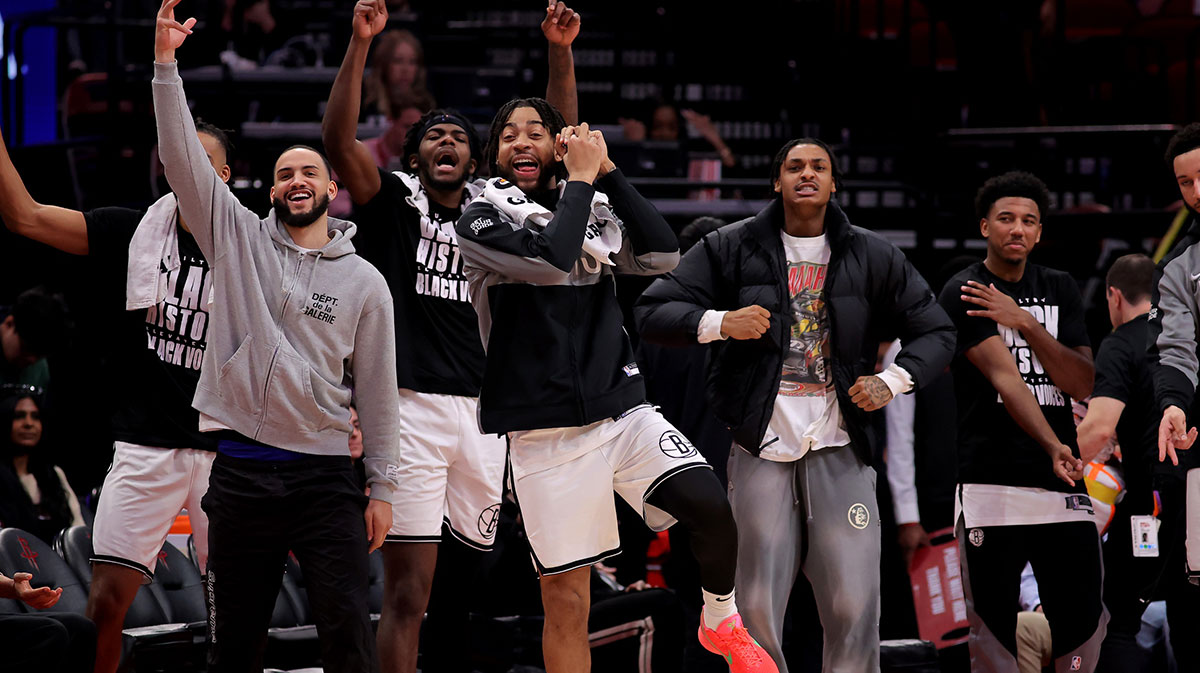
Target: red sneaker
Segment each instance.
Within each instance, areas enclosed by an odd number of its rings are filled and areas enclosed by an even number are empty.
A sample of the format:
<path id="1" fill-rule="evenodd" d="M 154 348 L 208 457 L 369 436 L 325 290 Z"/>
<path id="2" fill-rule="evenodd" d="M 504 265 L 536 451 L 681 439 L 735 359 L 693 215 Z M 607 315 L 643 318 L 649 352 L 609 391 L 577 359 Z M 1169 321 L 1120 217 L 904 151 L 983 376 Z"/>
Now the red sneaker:
<path id="1" fill-rule="evenodd" d="M 707 628 L 702 617 L 698 635 L 701 643 L 708 651 L 723 656 L 730 668 L 731 673 L 778 673 L 778 668 L 766 651 L 751 637 L 738 614 L 734 614 L 723 621 L 716 630 Z"/>

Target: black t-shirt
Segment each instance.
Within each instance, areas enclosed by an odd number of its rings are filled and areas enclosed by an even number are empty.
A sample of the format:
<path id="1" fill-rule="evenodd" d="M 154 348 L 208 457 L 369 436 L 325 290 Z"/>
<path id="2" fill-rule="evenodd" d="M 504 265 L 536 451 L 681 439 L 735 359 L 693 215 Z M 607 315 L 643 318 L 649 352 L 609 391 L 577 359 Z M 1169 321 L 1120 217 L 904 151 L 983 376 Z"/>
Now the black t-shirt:
<path id="1" fill-rule="evenodd" d="M 988 379 L 966 358 L 966 351 L 991 337 L 999 336 L 1011 352 L 1023 379 L 1037 400 L 1046 419 L 1056 436 L 1078 456 L 1075 427 L 1070 397 L 1055 385 L 1019 331 L 1001 326 L 991 319 L 967 315 L 966 311 L 980 308 L 961 299 L 961 288 L 970 279 L 986 285 L 993 284 L 1032 315 L 1061 343 L 1069 348 L 1089 345 L 1084 323 L 1081 295 L 1073 279 L 1066 273 L 1031 264 L 1027 265 L 1022 280 L 1012 283 L 997 278 L 981 261 L 962 271 L 946 284 L 938 300 L 954 322 L 958 332 L 956 353 L 952 366 L 958 405 L 959 482 L 964 483 L 981 483 L 1040 488 L 1063 492 L 1084 492 L 1083 479 L 1073 488 L 1055 476 L 1048 456 L 1043 448 L 1017 425 Z"/>
<path id="2" fill-rule="evenodd" d="M 1107 397 L 1126 403 L 1116 427 L 1117 438 L 1121 448 L 1127 489 L 1141 499 L 1151 490 L 1151 474 L 1171 474 L 1175 469 L 1171 464 L 1158 462 L 1157 435 L 1160 417 L 1155 401 L 1151 365 L 1147 352 L 1149 333 L 1149 323 L 1146 315 L 1142 315 L 1118 327 L 1102 341 L 1095 362 L 1096 371 L 1093 397 Z"/>
<path id="3" fill-rule="evenodd" d="M 380 170 L 381 186 L 379 193 L 369 202 L 356 208 L 354 218 L 359 227 L 355 239 L 356 252 L 379 269 L 389 284 L 395 308 L 396 357 L 398 386 L 420 392 L 478 397 L 485 363 L 476 313 L 469 302 L 468 288 L 454 226 L 462 210 L 446 208 L 429 199 L 430 221 L 423 224 L 420 212 L 409 200 L 413 194 L 395 174 Z"/>
<path id="4" fill-rule="evenodd" d="M 90 257 L 96 276 L 95 296 L 103 314 L 115 317 L 99 337 L 106 341 L 107 374 L 114 398 L 113 432 L 115 440 L 155 447 L 216 450 L 211 433 L 201 433 L 198 428 L 198 412 L 191 408 L 205 352 L 208 321 L 207 303 L 212 280 L 209 267 L 192 235 L 178 227 L 180 268 L 170 274 L 166 300 L 146 310 L 125 311 L 129 243 L 144 213 L 122 208 L 102 208 L 85 213 Z"/>

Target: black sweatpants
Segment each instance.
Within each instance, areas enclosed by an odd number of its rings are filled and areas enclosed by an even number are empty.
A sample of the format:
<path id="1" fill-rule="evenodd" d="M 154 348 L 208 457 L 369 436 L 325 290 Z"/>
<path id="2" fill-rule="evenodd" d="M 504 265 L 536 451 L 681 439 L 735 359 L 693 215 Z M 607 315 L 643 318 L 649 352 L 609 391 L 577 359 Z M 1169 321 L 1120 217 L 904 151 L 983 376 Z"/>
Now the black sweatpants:
<path id="1" fill-rule="evenodd" d="M 1098 533 L 1094 523 L 1080 522 L 1002 526 L 965 529 L 961 517 L 955 530 L 959 544 L 962 578 L 970 627 L 969 643 L 973 673 L 1016 673 L 1016 632 L 1021 573 L 1026 563 L 1031 564 L 1038 584 L 1042 607 L 1051 628 L 1054 664 L 1057 671 L 1080 671 L 1088 673 L 1095 669 L 1108 618 L 1101 599 L 1103 571 Z"/>
<path id="2" fill-rule="evenodd" d="M 287 553 L 293 552 L 304 573 L 312 616 L 320 638 L 323 669 L 331 673 L 377 673 L 379 665 L 368 609 L 368 546 L 364 516 L 367 499 L 359 488 L 350 459 L 344 456 L 317 456 L 282 462 L 239 459 L 219 453 L 213 464 L 208 491 L 201 503 L 209 518 L 208 588 L 211 599 L 209 673 L 244 673 L 261 670 L 266 633 L 281 582 Z"/>
<path id="3" fill-rule="evenodd" d="M 96 629 L 93 623 L 84 616 L 70 613 L 45 613 L 0 615 L 0 651 L 3 655 L 3 670 L 55 673 L 91 673 L 94 665 L 96 642 Z"/>

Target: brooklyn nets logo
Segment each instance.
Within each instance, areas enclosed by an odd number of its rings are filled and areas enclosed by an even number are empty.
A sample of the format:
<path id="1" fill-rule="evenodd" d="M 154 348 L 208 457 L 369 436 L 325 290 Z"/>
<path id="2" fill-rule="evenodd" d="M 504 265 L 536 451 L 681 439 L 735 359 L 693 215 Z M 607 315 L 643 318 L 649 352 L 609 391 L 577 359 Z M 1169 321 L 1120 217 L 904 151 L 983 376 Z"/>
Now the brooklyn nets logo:
<path id="1" fill-rule="evenodd" d="M 984 531 L 980 528 L 973 528 L 968 535 L 968 539 L 974 547 L 979 547 L 982 545 L 984 538 Z"/>
<path id="2" fill-rule="evenodd" d="M 860 503 L 856 503 L 848 509 L 848 518 L 850 525 L 857 529 L 861 530 L 866 528 L 870 521 L 870 516 L 869 511 L 866 506 Z"/>
<path id="3" fill-rule="evenodd" d="M 482 511 L 478 518 L 478 529 L 480 534 L 487 540 L 492 540 L 496 533 L 499 521 L 500 504 L 498 503 L 489 507 Z"/>
<path id="4" fill-rule="evenodd" d="M 673 458 L 685 458 L 693 456 L 697 453 L 696 449 L 686 438 L 674 431 L 666 431 L 660 438 L 659 445 L 662 452 L 666 455 Z"/>

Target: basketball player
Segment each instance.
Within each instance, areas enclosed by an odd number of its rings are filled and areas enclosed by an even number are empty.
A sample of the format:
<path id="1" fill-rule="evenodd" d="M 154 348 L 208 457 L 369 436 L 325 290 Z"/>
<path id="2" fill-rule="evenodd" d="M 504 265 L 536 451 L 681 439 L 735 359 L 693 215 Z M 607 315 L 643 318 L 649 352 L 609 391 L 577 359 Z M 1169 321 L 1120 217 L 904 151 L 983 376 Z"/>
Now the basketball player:
<path id="1" fill-rule="evenodd" d="M 823 670 L 867 672 L 879 670 L 880 533 L 869 413 L 941 372 L 952 356 L 953 328 L 924 281 L 894 245 L 851 224 L 833 198 L 840 175 L 832 151 L 818 139 L 791 140 L 777 152 L 771 171 L 776 199 L 757 215 L 709 234 L 686 255 L 672 275 L 656 280 L 637 302 L 636 313 L 645 340 L 670 345 L 711 343 L 708 399 L 716 415 L 732 429 L 735 445 L 728 462 L 730 498 L 741 538 L 737 577 L 747 621 L 784 672 L 782 638 L 787 599 L 801 570 L 811 582 L 824 634 Z M 882 335 L 900 336 L 904 346 L 888 370 L 873 376 L 875 356 Z"/>
<path id="2" fill-rule="evenodd" d="M 478 411 L 483 432 L 508 434 L 514 489 L 538 571 L 546 615 L 542 644 L 549 673 L 585 672 L 591 669 L 587 632 L 590 566 L 619 552 L 614 490 L 641 513 L 650 527 L 661 530 L 678 520 L 689 528 L 700 566 L 705 603 L 700 638 L 707 648 L 724 656 L 734 672 L 778 670 L 741 624 L 733 594 L 738 535 L 720 483 L 697 450 L 645 401 L 645 389 L 624 328 L 614 289 L 614 273 L 657 274 L 675 267 L 679 245 L 663 217 L 633 189 L 609 159 L 602 135 L 584 125 L 569 128 L 553 105 L 537 98 L 509 101 L 494 117 L 485 154 L 494 177 L 458 220 L 456 227 L 487 358 Z"/>
<path id="3" fill-rule="evenodd" d="M 210 555 L 207 582 L 211 604 L 209 670 L 215 672 L 260 670 L 265 636 L 289 550 L 295 554 L 305 575 L 326 671 L 378 671 L 375 641 L 368 612 L 368 552 L 380 547 L 391 523 L 391 498 L 396 485 L 396 389 L 392 301 L 381 273 L 353 252 L 354 224 L 327 218 L 326 209 L 338 190 L 323 155 L 301 145 L 284 151 L 275 163 L 271 214 L 262 219 L 241 204 L 211 170 L 195 132 L 174 55 L 196 21 L 176 22 L 173 9 L 179 0 L 165 0 L 159 11 L 156 28 L 153 91 L 161 157 L 180 208 L 214 273 L 210 347 L 193 402 L 204 430 L 219 431 L 218 450 L 202 505 L 209 518 Z M 363 494 L 349 456 L 352 393 L 359 416 L 370 500 Z"/>
<path id="4" fill-rule="evenodd" d="M 507 449 L 502 436 L 479 433 L 475 410 L 484 368 L 484 356 L 474 312 L 471 308 L 454 226 L 467 202 L 482 191 L 484 182 L 473 177 L 482 159 L 480 142 L 472 124 L 456 110 L 435 109 L 420 119 L 407 136 L 404 151 L 405 171 L 392 173 L 377 168 L 365 145 L 355 139 L 364 68 L 371 39 L 384 29 L 388 16 L 384 0 L 359 0 L 355 8 L 352 39 L 330 95 L 323 123 L 323 141 L 335 169 L 356 205 L 354 219 L 362 227 L 356 241 L 361 254 L 386 275 L 395 305 L 395 325 L 400 408 L 400 475 L 393 502 L 393 522 L 385 546 L 385 600 L 379 627 L 382 669 L 391 673 L 416 671 L 419 632 L 429 599 L 444 521 L 456 541 L 483 552 L 493 545 Z M 578 32 L 581 18 L 564 4 L 551 2 L 542 27 L 548 39 L 551 62 L 548 96 L 576 109 L 571 44 Z M 466 622 L 466 606 L 448 600 L 456 605 L 438 605 L 439 613 Z M 455 653 L 441 650 L 434 655 L 448 657 Z"/>
<path id="5" fill-rule="evenodd" d="M 142 584 L 151 580 L 160 550 L 178 513 L 185 508 L 189 513 L 200 569 L 207 567 L 208 521 L 201 507 L 216 446 L 214 439 L 198 430 L 198 414 L 191 406 L 207 345 L 210 266 L 185 220 L 179 217 L 175 195 L 169 193 L 145 211 L 103 207 L 86 213 L 37 203 L 31 198 L 0 140 L 0 215 L 11 231 L 72 254 L 90 255 L 96 275 L 97 302 L 110 318 L 103 336 L 112 374 L 107 377 L 113 387 L 112 433 L 115 440 L 113 460 L 103 486 L 93 529 L 93 572 L 86 615 L 97 624 L 96 673 L 113 673 L 120 663 L 124 617 Z M 231 144 L 223 131 L 203 122 L 197 124 L 198 138 L 211 171 L 223 182 L 231 177 L 227 159 Z"/>
<path id="6" fill-rule="evenodd" d="M 1013 607 L 1025 563 L 1032 564 L 1054 644 L 1056 671 L 1094 671 L 1109 618 L 1101 599 L 1102 574 L 1100 542 L 1079 459 L 1071 399 L 1084 399 L 1092 393 L 1094 370 L 1078 287 L 1067 273 L 1028 263 L 1028 255 L 1039 240 L 1050 196 L 1043 182 L 1029 173 L 1011 172 L 987 180 L 976 196 L 976 211 L 987 246 L 987 256 L 950 279 L 938 299 L 958 328 L 958 347 L 952 368 L 958 400 L 959 489 L 956 533 L 959 543 L 970 630 L 969 645 L 974 671 L 1016 671 L 1016 612 Z"/>

